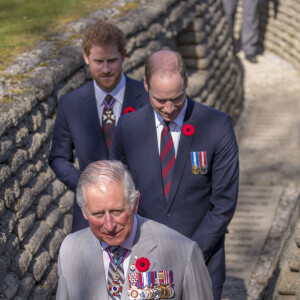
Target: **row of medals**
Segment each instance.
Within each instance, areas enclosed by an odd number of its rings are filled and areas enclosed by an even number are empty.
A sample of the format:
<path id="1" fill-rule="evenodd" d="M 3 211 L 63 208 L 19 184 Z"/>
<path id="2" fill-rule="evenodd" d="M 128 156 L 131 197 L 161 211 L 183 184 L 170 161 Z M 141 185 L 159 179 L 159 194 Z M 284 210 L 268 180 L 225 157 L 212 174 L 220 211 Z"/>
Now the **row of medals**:
<path id="1" fill-rule="evenodd" d="M 192 173 L 196 175 L 200 173 L 203 174 L 201 175 L 207 174 L 207 167 L 203 166 L 199 167 L 198 166 L 194 166 L 192 169 Z"/>
<path id="2" fill-rule="evenodd" d="M 142 289 L 138 289 L 137 287 L 132 287 L 128 292 L 129 297 L 130 295 L 130 299 L 168 299 L 172 298 L 175 294 L 174 288 L 170 286 L 160 285 L 161 286 L 156 286 L 152 288 L 148 287 L 146 287 Z"/>

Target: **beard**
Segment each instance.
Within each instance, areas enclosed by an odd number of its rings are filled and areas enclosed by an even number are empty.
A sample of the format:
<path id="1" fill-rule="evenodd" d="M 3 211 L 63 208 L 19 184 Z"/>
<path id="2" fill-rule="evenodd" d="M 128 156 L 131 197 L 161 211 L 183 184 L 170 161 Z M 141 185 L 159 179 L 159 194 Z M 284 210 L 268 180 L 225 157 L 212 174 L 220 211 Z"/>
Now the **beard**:
<path id="1" fill-rule="evenodd" d="M 121 79 L 122 73 L 121 71 L 110 74 L 95 73 L 90 70 L 91 77 L 94 79 L 99 88 L 106 92 L 110 92 L 117 86 Z"/>

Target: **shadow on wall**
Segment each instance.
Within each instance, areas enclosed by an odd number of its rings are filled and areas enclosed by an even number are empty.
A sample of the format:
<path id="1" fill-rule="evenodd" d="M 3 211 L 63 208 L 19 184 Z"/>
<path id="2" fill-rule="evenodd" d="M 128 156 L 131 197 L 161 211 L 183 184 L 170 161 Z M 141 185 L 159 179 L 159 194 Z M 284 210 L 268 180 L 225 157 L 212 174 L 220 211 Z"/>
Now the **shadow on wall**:
<path id="1" fill-rule="evenodd" d="M 274 18 L 275 20 L 277 17 L 278 10 L 279 4 L 279 0 L 260 0 L 258 9 L 259 11 L 259 33 L 258 50 L 258 54 L 262 54 L 263 53 L 265 49 L 264 45 L 265 37 L 267 31 L 268 21 L 270 17 Z"/>
<path id="2" fill-rule="evenodd" d="M 222 296 L 222 300 L 247 300 L 247 292 L 244 281 L 243 279 L 237 277 L 227 276 L 223 290 Z"/>

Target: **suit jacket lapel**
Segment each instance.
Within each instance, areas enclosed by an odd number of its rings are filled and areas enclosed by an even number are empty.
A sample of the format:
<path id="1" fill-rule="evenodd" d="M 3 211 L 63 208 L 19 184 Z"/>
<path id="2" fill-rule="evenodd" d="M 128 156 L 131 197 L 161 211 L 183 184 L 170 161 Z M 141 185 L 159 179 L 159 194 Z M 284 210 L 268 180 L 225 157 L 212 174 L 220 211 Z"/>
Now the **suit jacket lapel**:
<path id="1" fill-rule="evenodd" d="M 105 145 L 105 142 L 103 136 L 97 109 L 97 103 L 95 98 L 95 94 L 93 82 L 92 83 L 91 81 L 90 86 L 87 87 L 87 91 L 85 95 L 81 97 L 84 97 L 84 104 L 81 108 L 81 115 L 84 121 L 85 127 L 89 129 L 86 131 L 90 134 L 92 141 L 93 139 L 94 150 L 92 151 L 98 151 L 99 153 L 103 153 L 107 152 Z"/>
<path id="2" fill-rule="evenodd" d="M 156 256 L 157 258 L 156 251 L 157 245 L 153 237 L 155 234 L 151 232 L 151 228 L 147 224 L 143 224 L 144 222 L 143 218 L 142 218 L 137 215 L 136 214 L 138 223 L 137 228 L 136 237 L 135 235 L 134 245 L 131 253 L 129 266 L 127 272 L 127 277 L 123 288 L 124 290 L 121 299 L 128 299 L 127 291 L 129 290 L 128 274 L 132 272 L 129 267 L 136 262 L 136 258 L 138 259 L 142 257 L 147 258 L 150 262 L 150 266 L 148 271 L 146 272 L 155 270 L 156 263 L 157 261 Z M 138 273 L 138 270 L 133 271 Z"/>
<path id="3" fill-rule="evenodd" d="M 126 80 L 126 85 L 124 97 L 123 101 L 121 114 L 124 114 L 124 109 L 130 106 L 135 106 L 135 108 L 139 108 L 143 106 L 144 103 L 143 102 L 138 100 L 139 97 L 141 97 L 141 93 L 139 89 L 132 79 L 128 78 L 130 77 L 125 76 Z"/>
<path id="4" fill-rule="evenodd" d="M 86 242 L 88 246 L 86 246 L 87 251 L 85 256 L 82 260 L 83 262 L 82 271 L 82 275 L 89 277 L 87 278 L 82 278 L 86 283 L 90 285 L 89 290 L 93 292 L 90 299 L 107 299 L 108 297 L 106 281 L 104 268 L 103 257 L 100 242 L 94 235 L 90 229 L 89 230 L 88 237 Z"/>
<path id="5" fill-rule="evenodd" d="M 168 209 L 170 208 L 173 202 L 178 188 L 182 177 L 183 171 L 189 157 L 190 151 L 194 137 L 194 135 L 190 136 L 187 136 L 181 133 L 178 148 L 177 155 L 174 168 L 172 179 L 171 187 L 169 197 L 167 204 L 168 204 Z M 196 116 L 193 116 L 193 110 L 195 102 L 189 98 L 187 99 L 188 103 L 187 108 L 184 119 L 183 126 L 187 124 L 192 124 L 196 129 L 196 123 L 197 119 Z"/>

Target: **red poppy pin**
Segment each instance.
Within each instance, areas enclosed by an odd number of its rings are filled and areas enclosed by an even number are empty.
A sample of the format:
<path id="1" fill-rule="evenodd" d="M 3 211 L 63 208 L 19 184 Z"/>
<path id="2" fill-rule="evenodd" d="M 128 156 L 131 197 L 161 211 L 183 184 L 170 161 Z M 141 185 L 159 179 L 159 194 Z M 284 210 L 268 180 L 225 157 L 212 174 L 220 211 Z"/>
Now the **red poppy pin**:
<path id="1" fill-rule="evenodd" d="M 124 110 L 124 114 L 130 113 L 135 111 L 136 110 L 132 107 L 126 107 Z"/>
<path id="2" fill-rule="evenodd" d="M 135 265 L 138 271 L 143 272 L 147 271 L 148 270 L 150 266 L 150 262 L 147 258 L 143 257 L 142 257 L 138 259 L 137 258 Z"/>
<path id="3" fill-rule="evenodd" d="M 183 126 L 182 131 L 184 135 L 188 136 L 192 136 L 194 134 L 195 130 L 193 126 L 194 125 L 188 124 L 187 124 Z"/>

